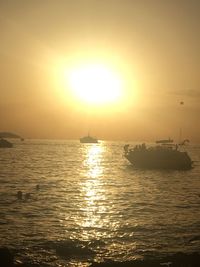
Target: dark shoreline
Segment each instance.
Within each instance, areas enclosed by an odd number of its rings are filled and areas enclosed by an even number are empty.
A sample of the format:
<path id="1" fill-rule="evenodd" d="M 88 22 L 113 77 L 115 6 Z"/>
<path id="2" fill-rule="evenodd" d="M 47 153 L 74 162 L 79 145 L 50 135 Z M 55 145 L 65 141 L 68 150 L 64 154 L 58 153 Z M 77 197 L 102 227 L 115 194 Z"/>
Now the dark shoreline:
<path id="1" fill-rule="evenodd" d="M 106 260 L 101 262 L 97 262 L 90 260 L 86 260 L 88 254 L 82 255 L 85 258 L 84 263 L 87 262 L 88 266 L 95 267 L 121 267 L 119 266 L 126 267 L 163 267 L 167 266 L 168 267 L 200 267 L 200 253 L 195 252 L 188 254 L 182 253 L 180 252 L 172 255 L 159 258 L 159 257 L 139 259 L 140 260 L 123 261 L 123 262 L 111 260 Z M 55 257 L 55 261 L 47 262 L 39 262 L 35 259 L 31 258 L 30 259 L 18 260 L 14 257 L 16 256 L 14 252 L 6 247 L 0 247 L 0 266 L 5 267 L 47 267 L 58 266 L 59 257 Z M 72 258 L 68 257 L 63 261 L 61 262 L 65 265 L 59 264 L 59 266 L 67 266 L 68 262 L 69 264 Z M 82 262 L 81 258 L 77 257 L 76 260 L 77 264 Z"/>
<path id="2" fill-rule="evenodd" d="M 175 254 L 175 255 L 158 259 L 152 259 L 136 260 L 121 262 L 114 261 L 108 260 L 107 261 L 98 263 L 94 262 L 90 263 L 89 267 L 163 267 L 199 267 L 200 265 L 200 254 L 198 253 L 187 254 L 179 253 Z M 24 263 L 20 264 L 15 264 L 14 267 L 47 267 L 51 265 L 45 264 L 44 265 L 38 264 L 29 264 Z"/>

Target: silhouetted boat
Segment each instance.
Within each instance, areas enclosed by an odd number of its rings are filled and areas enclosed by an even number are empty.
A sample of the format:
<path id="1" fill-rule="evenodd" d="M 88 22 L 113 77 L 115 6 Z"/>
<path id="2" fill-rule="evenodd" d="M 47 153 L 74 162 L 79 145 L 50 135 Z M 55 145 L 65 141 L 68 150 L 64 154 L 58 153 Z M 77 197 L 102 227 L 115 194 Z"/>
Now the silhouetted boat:
<path id="1" fill-rule="evenodd" d="M 165 139 L 157 140 L 156 143 L 166 144 L 173 143 L 173 140 L 169 138 L 167 139 Z"/>
<path id="2" fill-rule="evenodd" d="M 9 148 L 13 147 L 13 144 L 6 140 L 2 138 L 0 140 L 0 148 Z"/>
<path id="3" fill-rule="evenodd" d="M 80 138 L 80 142 L 83 143 L 98 143 L 98 140 L 97 139 L 93 137 L 88 134 L 87 136 Z"/>
<path id="4" fill-rule="evenodd" d="M 187 152 L 180 151 L 178 145 L 165 142 L 161 143 L 160 141 L 161 145 L 151 146 L 147 148 L 145 144 L 137 145 L 132 149 L 129 149 L 129 145 L 128 144 L 124 146 L 124 151 L 125 151 L 124 155 L 128 160 L 133 165 L 138 168 L 147 169 L 169 169 L 184 170 L 191 169 L 193 163 Z"/>

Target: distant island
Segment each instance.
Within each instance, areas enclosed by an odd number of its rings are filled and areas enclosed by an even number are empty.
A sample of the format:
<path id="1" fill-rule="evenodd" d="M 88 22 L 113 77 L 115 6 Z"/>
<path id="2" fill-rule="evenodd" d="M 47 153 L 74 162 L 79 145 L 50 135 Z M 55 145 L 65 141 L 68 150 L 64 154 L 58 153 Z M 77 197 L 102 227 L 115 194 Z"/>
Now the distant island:
<path id="1" fill-rule="evenodd" d="M 18 138 L 22 139 L 22 137 L 16 134 L 9 132 L 0 132 L 0 138 Z"/>

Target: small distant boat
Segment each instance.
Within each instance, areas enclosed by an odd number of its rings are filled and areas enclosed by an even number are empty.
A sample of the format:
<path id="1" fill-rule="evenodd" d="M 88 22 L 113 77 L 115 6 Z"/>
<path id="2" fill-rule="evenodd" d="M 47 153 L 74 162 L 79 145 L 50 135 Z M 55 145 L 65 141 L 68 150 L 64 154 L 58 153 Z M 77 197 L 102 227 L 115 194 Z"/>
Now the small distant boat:
<path id="1" fill-rule="evenodd" d="M 98 143 L 98 140 L 97 139 L 93 137 L 88 134 L 88 135 L 81 138 L 80 137 L 80 142 L 83 143 Z"/>
<path id="2" fill-rule="evenodd" d="M 169 139 L 165 139 L 157 140 L 156 143 L 165 144 L 173 143 L 173 139 L 167 138 Z"/>
<path id="3" fill-rule="evenodd" d="M 124 146 L 124 155 L 127 160 L 133 165 L 138 168 L 145 169 L 165 169 L 184 170 L 188 170 L 192 168 L 193 162 L 189 156 L 187 152 L 180 151 L 179 149 L 179 145 L 175 144 L 170 144 L 169 139 L 167 143 L 166 140 L 161 140 L 165 142 L 160 142 L 158 143 L 162 145 L 151 146 L 147 148 L 145 144 L 137 145 L 132 149 L 129 149 L 129 145 L 128 144 Z"/>
<path id="4" fill-rule="evenodd" d="M 2 138 L 0 140 L 0 148 L 9 148 L 13 147 L 13 144 L 10 142 Z"/>

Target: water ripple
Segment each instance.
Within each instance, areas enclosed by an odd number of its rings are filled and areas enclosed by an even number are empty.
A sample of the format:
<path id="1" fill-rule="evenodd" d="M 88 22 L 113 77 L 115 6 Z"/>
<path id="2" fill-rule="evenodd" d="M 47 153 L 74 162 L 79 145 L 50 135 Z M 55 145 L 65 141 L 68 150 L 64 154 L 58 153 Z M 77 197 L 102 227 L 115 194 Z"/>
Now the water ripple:
<path id="1" fill-rule="evenodd" d="M 76 141 L 59 141 L 27 140 L 22 143 L 16 142 L 13 149 L 0 150 L 0 236 L 1 244 L 10 246 L 23 251 L 25 257 L 38 253 L 40 260 L 45 262 L 50 258 L 54 261 L 62 263 L 63 258 L 83 260 L 97 260 L 104 258 L 119 260 L 129 260 L 151 254 L 162 254 L 175 253 L 179 251 L 185 252 L 198 251 L 199 247 L 200 215 L 200 166 L 188 171 L 145 171 L 134 169 L 122 156 L 124 143 L 110 142 L 103 142 L 99 144 L 91 145 L 80 144 Z M 200 159 L 200 147 L 190 147 L 193 159 Z M 16 196 L 18 190 L 23 191 L 23 200 L 18 200 Z M 29 198 L 25 198 L 26 193 L 30 194 Z M 24 251 L 25 247 L 29 250 L 26 254 Z M 39 184 L 39 189 L 35 186 Z M 87 255 L 86 259 L 82 256 Z"/>

